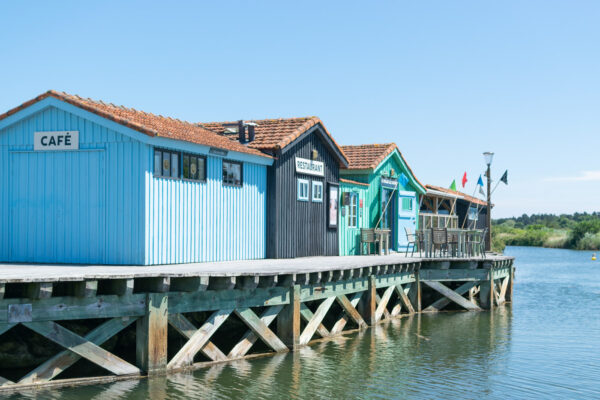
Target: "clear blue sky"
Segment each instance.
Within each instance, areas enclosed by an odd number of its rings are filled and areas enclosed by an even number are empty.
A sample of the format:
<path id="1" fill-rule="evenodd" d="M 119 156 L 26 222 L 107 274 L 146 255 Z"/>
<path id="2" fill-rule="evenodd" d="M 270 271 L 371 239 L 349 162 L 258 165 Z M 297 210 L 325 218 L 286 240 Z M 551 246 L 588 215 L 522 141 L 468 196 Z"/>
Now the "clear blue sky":
<path id="1" fill-rule="evenodd" d="M 447 186 L 466 170 L 470 179 L 465 191 L 472 192 L 478 174 L 484 170 L 482 151 L 494 151 L 493 175 L 497 178 L 509 168 L 509 186 L 500 186 L 494 195 L 495 217 L 535 212 L 567 212 L 600 210 L 600 1 L 446 1 L 406 2 L 205 2 L 171 2 L 99 1 L 3 2 L 0 11 L 0 113 L 51 88 L 191 121 L 250 119 L 318 115 L 341 144 L 396 142 L 421 182 Z"/>

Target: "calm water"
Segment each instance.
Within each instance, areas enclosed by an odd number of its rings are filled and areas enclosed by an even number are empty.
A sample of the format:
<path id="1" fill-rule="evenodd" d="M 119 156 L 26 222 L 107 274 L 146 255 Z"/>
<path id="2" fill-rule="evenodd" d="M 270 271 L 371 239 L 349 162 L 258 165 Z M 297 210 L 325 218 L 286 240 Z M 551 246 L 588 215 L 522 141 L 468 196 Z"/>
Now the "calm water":
<path id="1" fill-rule="evenodd" d="M 30 393 L 31 398 L 82 399 L 122 399 L 287 398 L 311 399 L 348 398 L 374 399 L 381 398 L 433 399 L 528 398 L 600 398 L 600 262 L 590 262 L 591 252 L 512 247 L 506 253 L 517 257 L 517 275 L 513 305 L 489 312 L 473 313 L 461 312 L 419 316 L 389 323 L 364 332 L 307 347 L 297 353 L 220 365 L 190 373 L 149 380 L 119 382 L 111 384 Z"/>

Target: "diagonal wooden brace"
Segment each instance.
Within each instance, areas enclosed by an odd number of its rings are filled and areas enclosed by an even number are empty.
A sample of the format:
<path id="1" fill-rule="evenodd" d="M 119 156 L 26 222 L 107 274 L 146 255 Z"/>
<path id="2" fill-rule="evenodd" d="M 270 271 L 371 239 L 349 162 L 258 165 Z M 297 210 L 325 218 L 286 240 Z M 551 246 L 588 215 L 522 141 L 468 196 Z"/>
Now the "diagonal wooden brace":
<path id="1" fill-rule="evenodd" d="M 51 358 L 24 376 L 19 382 L 21 384 L 30 384 L 40 382 L 46 382 L 51 380 L 78 361 L 82 357 L 77 354 L 68 350 L 65 350 Z M 97 345 L 101 345 L 109 339 L 137 320 L 136 317 L 121 317 L 108 320 L 88 333 L 84 339 Z"/>
<path id="2" fill-rule="evenodd" d="M 397 285 L 395 288 L 396 293 L 397 293 L 401 303 L 407 310 L 409 314 L 414 314 L 415 310 L 411 302 L 402 285 Z"/>
<path id="3" fill-rule="evenodd" d="M 301 316 L 307 323 L 311 321 L 314 316 L 313 312 L 307 307 L 305 303 L 301 303 L 300 308 L 300 314 Z M 328 329 L 321 323 L 317 328 L 317 333 L 323 338 L 331 335 Z"/>
<path id="4" fill-rule="evenodd" d="M 336 334 L 342 331 L 347 322 L 347 317 L 349 317 L 358 325 L 359 329 L 364 329 L 368 326 L 356 308 L 357 305 L 361 297 L 363 292 L 354 293 L 354 297 L 350 301 L 344 294 L 336 296 L 336 300 L 342 308 L 345 314 L 340 318 L 338 320 L 334 326 L 331 331 L 332 334 Z"/>
<path id="5" fill-rule="evenodd" d="M 390 286 L 385 290 L 383 295 L 382 295 L 378 305 L 377 306 L 375 313 L 375 322 L 379 321 L 387 310 L 387 305 L 395 289 L 395 286 Z"/>
<path id="6" fill-rule="evenodd" d="M 235 309 L 236 315 L 253 331 L 255 335 L 259 337 L 264 343 L 276 352 L 286 352 L 290 350 L 287 347 L 250 308 Z"/>
<path id="7" fill-rule="evenodd" d="M 300 334 L 299 343 L 301 345 L 306 345 L 310 340 L 313 336 L 319 325 L 320 325 L 331 306 L 335 300 L 337 296 L 331 296 L 333 297 L 326 298 L 319 306 L 314 314 L 313 318 L 309 321 L 301 335 Z"/>
<path id="8" fill-rule="evenodd" d="M 258 337 L 252 330 L 248 330 L 242 338 L 232 349 L 228 355 L 229 359 L 243 357 L 251 348 L 258 339 Z M 263 323 L 268 326 L 274 321 L 283 308 L 283 305 L 268 307 L 262 314 L 260 318 Z"/>
<path id="9" fill-rule="evenodd" d="M 424 281 L 422 282 L 444 296 L 452 301 L 468 310 L 475 311 L 481 311 L 482 309 L 469 301 L 457 293 L 441 283 L 437 281 Z"/>
<path id="10" fill-rule="evenodd" d="M 186 317 L 181 314 L 171 314 L 168 316 L 169 324 L 182 335 L 188 339 L 190 339 L 197 330 L 197 329 Z M 200 352 L 213 361 L 223 361 L 227 359 L 227 356 L 215 345 L 209 340 L 200 350 Z"/>
<path id="11" fill-rule="evenodd" d="M 225 321 L 233 311 L 233 309 L 222 309 L 214 312 L 201 327 L 192 335 L 188 341 L 170 361 L 167 366 L 168 369 L 181 368 L 193 364 L 194 357 L 197 353 L 210 339 L 216 331 Z"/>
<path id="12" fill-rule="evenodd" d="M 448 297 L 443 297 L 433 303 L 422 311 L 427 312 L 435 312 L 440 310 L 447 306 L 451 301 Z M 457 294 L 461 296 L 479 283 L 475 281 L 471 281 L 465 283 L 458 287 L 455 291 Z"/>
<path id="13" fill-rule="evenodd" d="M 101 367 L 117 375 L 125 375 L 140 374 L 140 369 L 128 363 L 120 358 L 78 335 L 52 321 L 46 321 L 44 322 L 25 322 L 22 324 L 37 333 Z"/>

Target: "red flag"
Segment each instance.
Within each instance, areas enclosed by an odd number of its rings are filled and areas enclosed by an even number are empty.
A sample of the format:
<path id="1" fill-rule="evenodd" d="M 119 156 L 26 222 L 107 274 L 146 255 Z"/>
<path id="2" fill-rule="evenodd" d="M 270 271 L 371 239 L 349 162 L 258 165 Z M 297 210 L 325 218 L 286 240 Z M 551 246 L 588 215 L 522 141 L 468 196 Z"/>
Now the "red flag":
<path id="1" fill-rule="evenodd" d="M 462 186 L 464 189 L 466 182 L 467 184 L 467 173 L 465 172 L 462 179 Z"/>

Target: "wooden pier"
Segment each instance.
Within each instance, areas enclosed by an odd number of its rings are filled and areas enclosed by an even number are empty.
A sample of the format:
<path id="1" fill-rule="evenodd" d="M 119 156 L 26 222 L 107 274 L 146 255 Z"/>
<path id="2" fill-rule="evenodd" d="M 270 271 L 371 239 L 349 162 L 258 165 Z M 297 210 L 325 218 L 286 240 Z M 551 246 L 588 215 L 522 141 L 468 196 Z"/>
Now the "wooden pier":
<path id="1" fill-rule="evenodd" d="M 277 260 L 262 260 L 144 267 L 134 266 L 0 265 L 0 335 L 20 325 L 60 346 L 62 350 L 24 375 L 0 377 L 0 391 L 11 391 L 40 386 L 92 383 L 160 374 L 253 356 L 252 347 L 260 341 L 260 354 L 293 351 L 315 339 L 338 335 L 350 329 L 364 329 L 383 320 L 424 312 L 436 312 L 451 307 L 474 311 L 493 308 L 511 300 L 514 275 L 513 257 L 489 255 L 485 258 L 462 258 L 428 259 L 395 254 L 384 256 L 320 257 Z M 135 334 L 135 355 L 116 354 L 102 347 L 108 340 L 128 330 Z M 102 368 L 106 375 L 74 377 L 61 378 L 61 374 L 80 360 L 84 359 Z M 240 332 L 224 332 L 240 339 L 226 349 L 215 340 L 227 326 L 226 321 L 233 315 L 242 322 L 229 327 Z M 93 324 L 86 333 L 77 333 L 67 327 L 75 321 Z M 182 337 L 179 341 L 169 340 L 169 329 Z M 0 370 L 11 370 L 11 365 L 0 365 Z"/>

